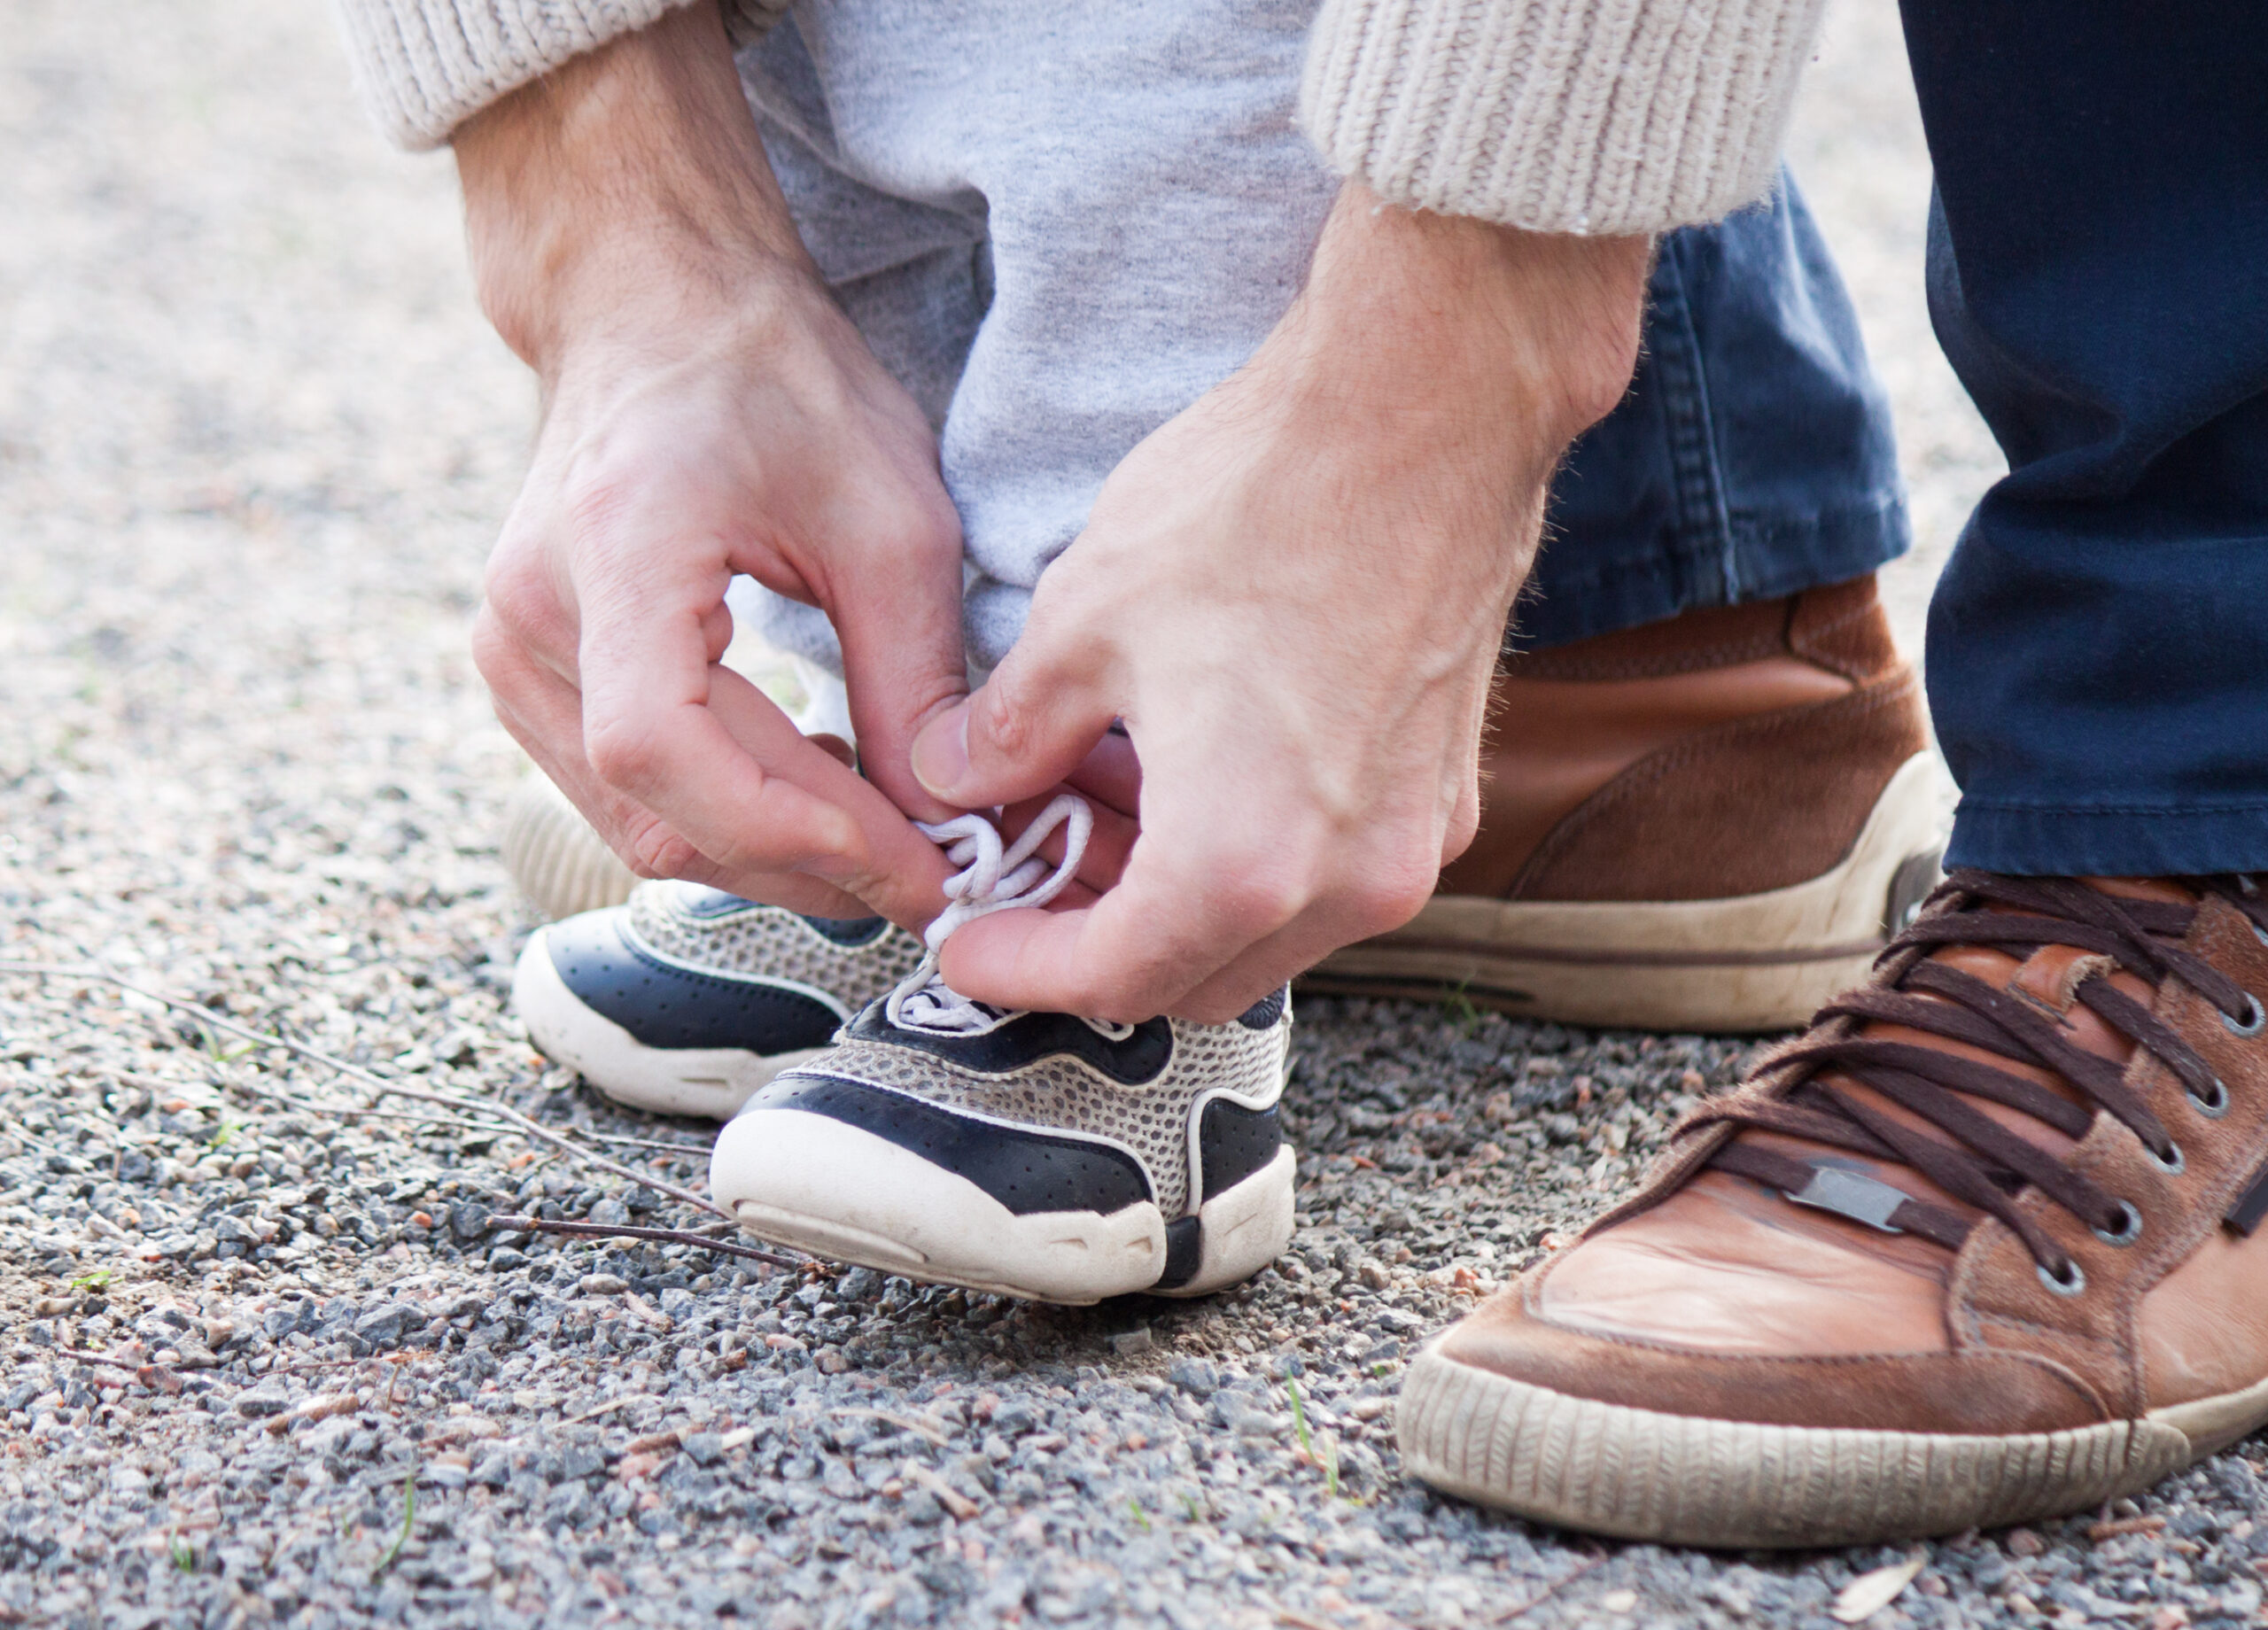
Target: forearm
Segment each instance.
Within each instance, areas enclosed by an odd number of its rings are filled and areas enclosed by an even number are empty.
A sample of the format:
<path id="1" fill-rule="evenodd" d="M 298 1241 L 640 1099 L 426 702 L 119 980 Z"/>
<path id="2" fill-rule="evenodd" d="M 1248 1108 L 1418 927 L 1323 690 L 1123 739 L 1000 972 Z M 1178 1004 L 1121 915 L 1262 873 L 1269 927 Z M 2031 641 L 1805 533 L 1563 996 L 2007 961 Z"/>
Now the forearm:
<path id="1" fill-rule="evenodd" d="M 740 88 L 722 27 L 713 8 L 696 5 L 617 40 L 506 97 L 461 128 L 455 138 L 476 285 L 484 308 L 508 345 L 549 380 L 571 344 L 674 319 L 705 295 L 729 307 L 750 282 L 785 272 L 806 278 L 812 269 L 766 160 Z"/>
<path id="2" fill-rule="evenodd" d="M 1635 365 L 1651 239 L 1539 234 L 1393 206 L 1357 180 L 1345 186 L 1320 238 L 1306 287 L 1262 355 L 1313 410 L 1337 420 L 1332 436 L 1359 434 L 1365 415 L 1380 439 L 1552 458 L 1620 399 Z"/>

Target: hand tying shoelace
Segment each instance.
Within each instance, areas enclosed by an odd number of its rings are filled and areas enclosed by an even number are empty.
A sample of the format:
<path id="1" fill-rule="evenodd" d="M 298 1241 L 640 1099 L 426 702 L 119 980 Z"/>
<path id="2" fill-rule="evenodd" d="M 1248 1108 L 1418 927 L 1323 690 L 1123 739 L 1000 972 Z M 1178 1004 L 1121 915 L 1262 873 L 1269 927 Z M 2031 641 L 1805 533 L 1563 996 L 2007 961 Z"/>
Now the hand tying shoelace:
<path id="1" fill-rule="evenodd" d="M 1013 843 L 1006 843 L 992 819 L 973 812 L 940 824 L 916 823 L 924 834 L 945 848 L 948 859 L 963 869 L 946 881 L 947 908 L 925 930 L 928 955 L 886 999 L 885 1016 L 893 1026 L 948 1035 L 980 1035 L 1016 1016 L 1015 1013 L 975 1001 L 951 990 L 938 973 L 939 954 L 951 935 L 968 921 L 1000 910 L 1039 907 L 1055 897 L 1075 878 L 1092 829 L 1092 812 L 1085 799 L 1068 793 L 1058 795 Z M 1052 872 L 1035 852 L 1060 827 L 1065 831 L 1065 858 Z M 1115 1038 L 1129 1033 L 1129 1028 L 1089 1021 L 1099 1030 Z"/>

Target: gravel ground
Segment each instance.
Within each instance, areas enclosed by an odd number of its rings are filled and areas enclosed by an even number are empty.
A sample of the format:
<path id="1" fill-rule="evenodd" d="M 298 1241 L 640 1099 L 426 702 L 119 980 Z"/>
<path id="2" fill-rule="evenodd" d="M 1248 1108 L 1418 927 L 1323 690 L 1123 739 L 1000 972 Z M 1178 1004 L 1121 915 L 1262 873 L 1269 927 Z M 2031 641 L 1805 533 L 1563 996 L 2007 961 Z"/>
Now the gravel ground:
<path id="1" fill-rule="evenodd" d="M 1216 1300 L 1052 1310 L 672 1244 L 579 1243 L 491 1229 L 500 1214 L 696 1228 L 705 1129 L 614 1112 L 530 1052 L 501 1003 L 525 913 L 508 894 L 491 840 L 517 758 L 489 718 L 463 648 L 485 542 L 509 495 L 532 396 L 467 299 L 447 163 L 388 155 L 359 124 L 321 12 L 275 0 L 17 1 L 0 43 L 0 959 L 103 967 L 175 1007 L 84 975 L 0 980 L 0 1622 L 127 1625 L 692 1623 L 721 1614 L 770 1626 L 1821 1624 L 1853 1576 L 1911 1559 L 1920 1572 L 1871 1624 L 2238 1623 L 2259 1613 L 2263 1448 L 2244 1444 L 2131 1510 L 1938 1545 L 1773 1557 L 1602 1546 L 1437 1500 L 1398 1476 L 1388 1404 L 1412 1345 L 1624 1188 L 1684 1102 L 1731 1079 L 1739 1044 L 1533 1028 L 1446 1005 L 1309 1003 L 1288 1111 L 1305 1157 L 1296 1252 L 1251 1287 Z M 1869 0 L 1837 17 L 1798 147 L 1899 396 L 1926 549 L 1899 577 L 1903 627 L 1992 456 L 1923 333 L 1914 282 L 1925 176 L 1887 10 Z M 364 1072 L 247 1044 L 230 1024 L 285 1036 Z M 461 1102 L 379 1098 L 374 1077 Z"/>

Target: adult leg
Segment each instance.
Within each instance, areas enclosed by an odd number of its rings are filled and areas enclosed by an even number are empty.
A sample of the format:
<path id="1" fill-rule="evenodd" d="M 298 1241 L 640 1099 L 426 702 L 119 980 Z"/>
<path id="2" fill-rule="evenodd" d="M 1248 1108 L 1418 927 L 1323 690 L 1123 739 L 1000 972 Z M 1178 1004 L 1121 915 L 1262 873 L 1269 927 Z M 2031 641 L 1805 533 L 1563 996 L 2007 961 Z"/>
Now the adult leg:
<path id="1" fill-rule="evenodd" d="M 2268 895 L 2251 872 L 2268 865 L 2268 638 L 2256 609 L 2268 586 L 2268 316 L 2256 295 L 2268 234 L 2268 42 L 2253 7 L 2204 4 L 2076 11 L 2022 0 L 1908 4 L 1907 34 L 1940 188 L 1930 275 L 1940 337 L 2011 461 L 1969 527 L 1931 611 L 1930 683 L 1942 737 L 1964 787 L 1952 883 L 1875 974 L 1708 1118 L 1637 1197 L 1420 1357 L 1399 1415 L 1406 1462 L 1423 1477 L 1534 1514 L 1621 1533 L 1714 1544 L 1818 1544 L 1994 1526 L 2131 1495 L 2268 1422 Z"/>
<path id="2" fill-rule="evenodd" d="M 1940 740 L 1962 791 L 1951 856 L 1956 863 L 2025 873 L 2215 873 L 2268 868 L 2268 43 L 2256 7 L 2211 4 L 2071 10 L 2004 0 L 1986 5 L 1908 5 L 1907 31 L 1938 185 L 1929 266 L 1932 315 L 1946 350 L 2011 462 L 1969 522 L 1931 604 L 1929 692 Z"/>

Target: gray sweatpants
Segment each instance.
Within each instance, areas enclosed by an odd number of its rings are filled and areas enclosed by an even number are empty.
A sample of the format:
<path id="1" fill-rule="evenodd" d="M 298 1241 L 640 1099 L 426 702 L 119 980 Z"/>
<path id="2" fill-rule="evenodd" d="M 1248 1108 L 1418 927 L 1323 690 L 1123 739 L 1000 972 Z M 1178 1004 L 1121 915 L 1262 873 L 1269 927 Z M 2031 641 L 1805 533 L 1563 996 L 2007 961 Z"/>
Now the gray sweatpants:
<path id="1" fill-rule="evenodd" d="M 1105 477 L 1136 443 L 1246 361 L 1291 302 L 1338 184 L 1291 121 L 1313 0 L 805 0 L 740 62 L 772 162 L 812 254 L 883 363 L 910 388 L 940 431 L 944 476 L 966 531 L 969 656 L 982 669 L 996 665 L 1019 633 L 1038 576 L 1079 532 Z M 760 594 L 762 634 L 839 672 L 840 655 L 821 613 Z"/>

